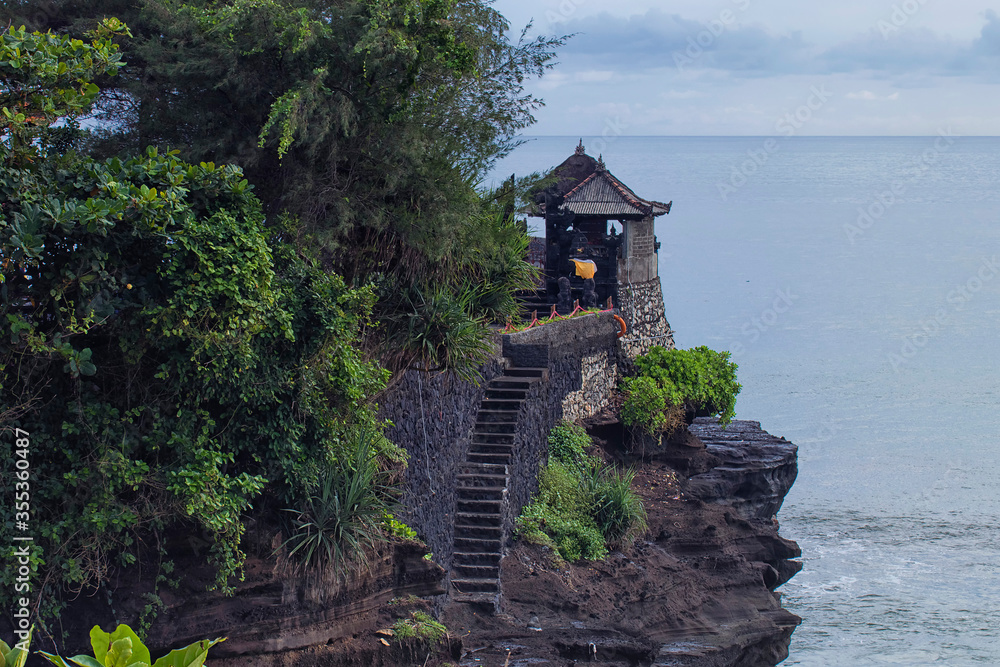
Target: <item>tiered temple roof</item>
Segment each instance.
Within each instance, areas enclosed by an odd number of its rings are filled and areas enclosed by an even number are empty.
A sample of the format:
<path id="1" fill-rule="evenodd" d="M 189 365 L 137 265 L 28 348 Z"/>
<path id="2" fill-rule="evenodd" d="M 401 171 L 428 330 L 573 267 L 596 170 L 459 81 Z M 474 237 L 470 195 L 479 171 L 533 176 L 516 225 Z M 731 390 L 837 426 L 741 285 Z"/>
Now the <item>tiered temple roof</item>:
<path id="1" fill-rule="evenodd" d="M 546 205 L 557 204 L 560 209 L 567 210 L 577 215 L 604 217 L 610 219 L 631 219 L 661 216 L 669 213 L 671 205 L 641 198 L 606 169 L 602 157 L 595 159 L 586 154 L 581 140 L 574 154 L 552 172 L 557 182 L 545 191 L 549 196 L 540 196 L 537 204 L 530 213 L 538 217 L 545 217 Z"/>

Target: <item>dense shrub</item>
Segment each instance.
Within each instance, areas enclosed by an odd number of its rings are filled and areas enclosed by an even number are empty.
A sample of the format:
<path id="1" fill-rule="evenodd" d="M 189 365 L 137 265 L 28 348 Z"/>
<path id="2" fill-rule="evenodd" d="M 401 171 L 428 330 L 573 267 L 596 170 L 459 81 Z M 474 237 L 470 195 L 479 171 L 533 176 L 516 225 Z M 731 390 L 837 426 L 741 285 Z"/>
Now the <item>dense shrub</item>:
<path id="1" fill-rule="evenodd" d="M 600 560 L 607 556 L 609 545 L 620 546 L 645 529 L 645 512 L 640 499 L 629 489 L 634 476 L 632 472 L 619 472 L 612 467 L 603 465 L 600 460 L 583 454 L 583 449 L 591 443 L 583 428 L 563 422 L 553 430 L 550 441 L 565 445 L 562 457 L 551 451 L 548 464 L 542 467 L 539 476 L 539 489 L 531 504 L 525 507 L 517 521 L 518 536 L 528 542 L 549 546 L 565 561 Z"/>
<path id="2" fill-rule="evenodd" d="M 587 494 L 591 499 L 592 507 L 591 512 L 597 526 L 608 543 L 615 546 L 627 543 L 647 528 L 646 512 L 640 498 L 632 492 L 631 486 L 635 476 L 634 470 L 621 471 L 595 462 L 586 470 L 583 478 Z"/>
<path id="3" fill-rule="evenodd" d="M 447 627 L 424 612 L 414 611 L 409 618 L 401 618 L 393 624 L 393 635 L 396 640 L 417 639 L 430 644 L 436 644 L 446 637 L 448 631 Z"/>
<path id="4" fill-rule="evenodd" d="M 628 379 L 622 386 L 627 395 L 628 418 L 655 433 L 662 413 L 641 405 L 642 400 L 649 400 L 657 404 L 661 397 L 667 406 L 681 406 L 698 416 L 718 415 L 720 423 L 727 424 L 735 417 L 736 398 L 741 388 L 736 379 L 737 365 L 729 361 L 729 352 L 717 352 L 703 346 L 686 350 L 669 350 L 655 345 L 648 353 L 637 358 L 635 363 L 639 378 Z M 659 391 L 653 390 L 649 383 L 641 378 L 654 379 Z"/>
<path id="5" fill-rule="evenodd" d="M 585 449 L 591 445 L 591 441 L 585 430 L 580 426 L 567 421 L 561 421 L 551 430 L 548 440 L 549 456 L 565 463 L 577 463 L 583 460 Z"/>
<path id="6" fill-rule="evenodd" d="M 19 110 L 0 116 L 0 192 L 0 261 L 0 427 L 30 433 L 33 552 L 28 558 L 42 616 L 58 612 L 64 598 L 111 584 L 113 570 L 133 564 L 173 529 L 207 536 L 217 586 L 225 590 L 241 572 L 246 515 L 259 510 L 263 493 L 289 507 L 320 494 L 332 471 L 351 465 L 348 442 L 357 430 L 380 431 L 371 397 L 385 386 L 386 372 L 364 358 L 357 344 L 375 301 L 371 288 L 354 288 L 286 241 L 295 231 L 291 220 L 282 229 L 266 227 L 262 208 L 239 167 L 181 161 L 174 152 L 149 149 L 139 156 L 98 160 L 74 152 L 79 136 L 47 124 L 85 110 L 98 92 L 88 79 L 115 71 L 119 63 L 112 40 L 124 27 L 111 23 L 90 45 L 57 35 L 28 35 L 13 29 L 0 38 L 0 106 Z M 0 437 L 0 496 L 13 498 L 13 437 Z M 0 502 L 0 558 L 13 553 L 14 504 Z M 382 439 L 374 445 L 382 466 L 401 466 L 399 450 Z M 0 606 L 10 605 L 15 570 L 0 569 Z"/>

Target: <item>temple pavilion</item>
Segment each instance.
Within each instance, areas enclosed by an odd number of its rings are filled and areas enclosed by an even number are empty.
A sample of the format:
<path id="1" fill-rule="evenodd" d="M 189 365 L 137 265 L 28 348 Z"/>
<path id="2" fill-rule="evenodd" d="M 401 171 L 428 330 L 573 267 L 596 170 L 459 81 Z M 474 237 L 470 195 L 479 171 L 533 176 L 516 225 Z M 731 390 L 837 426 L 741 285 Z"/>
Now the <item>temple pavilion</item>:
<path id="1" fill-rule="evenodd" d="M 660 245 L 654 234 L 654 218 L 670 213 L 672 202 L 664 203 L 639 197 L 607 169 L 602 157 L 594 158 L 586 154 L 582 139 L 574 152 L 545 179 L 551 183 L 537 194 L 528 215 L 545 218 L 544 297 L 548 304 L 558 304 L 560 278 L 568 277 L 572 291 L 571 300 L 584 299 L 585 279 L 592 276 L 598 303 L 604 304 L 609 297 L 618 304 L 619 286 L 648 282 L 658 278 L 657 252 Z"/>

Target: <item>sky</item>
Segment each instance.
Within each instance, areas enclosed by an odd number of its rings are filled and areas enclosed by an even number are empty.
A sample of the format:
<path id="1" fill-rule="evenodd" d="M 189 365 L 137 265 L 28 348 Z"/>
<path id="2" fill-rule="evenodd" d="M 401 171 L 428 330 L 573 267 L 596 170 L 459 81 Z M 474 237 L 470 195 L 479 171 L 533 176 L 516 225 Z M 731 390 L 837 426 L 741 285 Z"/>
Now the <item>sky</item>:
<path id="1" fill-rule="evenodd" d="M 527 88 L 547 102 L 527 135 L 637 136 L 650 135 L 754 135 L 773 136 L 848 135 L 1000 135 L 1000 0 L 682 0 L 670 2 L 651 0 L 498 0 L 492 5 L 509 19 L 515 33 L 533 19 L 532 34 L 575 35 L 559 53 L 557 66 Z"/>

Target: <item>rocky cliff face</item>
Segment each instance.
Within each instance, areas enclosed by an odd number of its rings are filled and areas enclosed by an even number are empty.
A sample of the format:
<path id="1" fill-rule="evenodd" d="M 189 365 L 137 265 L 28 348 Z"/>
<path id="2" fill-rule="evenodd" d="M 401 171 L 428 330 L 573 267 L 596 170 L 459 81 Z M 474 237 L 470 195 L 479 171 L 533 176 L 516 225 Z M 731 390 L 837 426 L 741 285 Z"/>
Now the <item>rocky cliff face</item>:
<path id="1" fill-rule="evenodd" d="M 606 562 L 561 568 L 552 567 L 551 554 L 539 547 L 515 544 L 503 561 L 504 604 L 501 615 L 491 618 L 464 604 L 446 610 L 450 628 L 471 633 L 463 640 L 467 658 L 461 665 L 501 664 L 511 650 L 511 664 L 564 665 L 573 660 L 596 665 L 651 665 L 680 667 L 773 666 L 786 657 L 791 634 L 801 619 L 782 609 L 776 589 L 800 569 L 798 545 L 779 536 L 774 516 L 796 477 L 796 446 L 762 431 L 757 422 L 734 422 L 725 430 L 709 420 L 697 420 L 690 430 L 699 439 L 671 445 L 658 457 L 641 465 L 636 479 L 649 515 L 649 535 L 624 552 L 613 554 Z"/>

